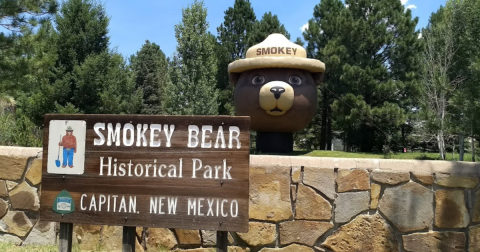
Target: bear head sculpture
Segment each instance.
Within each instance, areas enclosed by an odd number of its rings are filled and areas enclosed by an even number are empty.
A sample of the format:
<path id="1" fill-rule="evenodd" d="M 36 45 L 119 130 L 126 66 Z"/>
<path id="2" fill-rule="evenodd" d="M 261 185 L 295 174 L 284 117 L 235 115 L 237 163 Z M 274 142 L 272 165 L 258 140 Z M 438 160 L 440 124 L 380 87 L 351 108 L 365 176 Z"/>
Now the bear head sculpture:
<path id="1" fill-rule="evenodd" d="M 323 62 L 315 59 L 308 59 L 304 48 L 291 42 L 283 34 L 270 34 L 263 42 L 248 49 L 245 59 L 238 60 L 229 64 L 228 69 L 231 83 L 235 85 L 234 100 L 236 114 L 240 116 L 251 116 L 251 129 L 260 132 L 285 132 L 289 133 L 301 130 L 309 124 L 315 114 L 317 103 L 317 86 L 320 82 L 326 67 Z"/>

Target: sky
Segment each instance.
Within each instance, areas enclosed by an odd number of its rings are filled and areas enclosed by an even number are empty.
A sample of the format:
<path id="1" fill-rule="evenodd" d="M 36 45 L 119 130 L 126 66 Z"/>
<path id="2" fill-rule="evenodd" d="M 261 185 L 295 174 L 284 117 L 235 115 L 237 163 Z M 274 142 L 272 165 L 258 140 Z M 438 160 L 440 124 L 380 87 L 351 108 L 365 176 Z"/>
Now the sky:
<path id="1" fill-rule="evenodd" d="M 167 57 L 171 57 L 175 51 L 177 45 L 173 26 L 181 22 L 182 14 L 182 9 L 187 7 L 195 0 L 143 0 L 139 1 L 123 0 L 97 0 L 103 3 L 110 18 L 109 30 L 110 46 L 115 49 L 125 57 L 135 54 L 147 40 L 158 44 Z M 250 0 L 252 6 L 258 20 L 267 12 L 277 15 L 280 21 L 291 35 L 291 40 L 295 41 L 298 36 L 303 39 L 302 32 L 309 20 L 313 16 L 313 9 L 321 0 L 277 0 L 273 1 L 263 0 Z M 436 12 L 441 5 L 445 5 L 447 0 L 398 0 L 407 8 L 412 9 L 412 17 L 419 17 L 418 29 L 425 27 L 432 12 Z M 216 36 L 218 35 L 216 29 L 224 20 L 224 13 L 228 8 L 233 6 L 235 0 L 204 0 L 204 4 L 207 9 L 207 20 L 210 26 L 209 31 Z M 0 27 L 0 32 L 10 32 Z"/>
<path id="2" fill-rule="evenodd" d="M 136 53 L 147 40 L 158 44 L 167 57 L 171 57 L 176 49 L 176 41 L 173 27 L 181 22 L 182 14 L 182 9 L 189 6 L 194 0 L 144 0 L 140 1 L 122 0 L 105 0 L 106 11 L 110 18 L 109 32 L 111 47 L 116 48 L 118 52 L 127 57 Z M 302 38 L 302 29 L 313 15 L 314 6 L 320 2 L 319 0 L 277 0 L 273 1 L 259 0 L 250 0 L 251 4 L 259 21 L 264 13 L 270 11 L 278 16 L 280 21 L 291 35 L 292 42 L 298 37 Z M 399 0 L 406 7 L 412 10 L 412 15 L 419 18 L 418 30 L 425 27 L 432 12 L 437 11 L 440 6 L 445 4 L 446 0 Z M 224 21 L 224 11 L 233 6 L 235 0 L 204 0 L 204 4 L 207 9 L 207 20 L 210 26 L 209 31 L 217 37 L 216 28 Z"/>

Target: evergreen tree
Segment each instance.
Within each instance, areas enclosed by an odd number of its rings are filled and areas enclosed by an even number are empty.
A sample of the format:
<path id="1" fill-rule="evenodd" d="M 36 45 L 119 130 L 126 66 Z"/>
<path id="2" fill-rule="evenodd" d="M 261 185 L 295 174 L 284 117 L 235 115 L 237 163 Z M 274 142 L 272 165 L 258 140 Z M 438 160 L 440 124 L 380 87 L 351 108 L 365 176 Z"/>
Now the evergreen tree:
<path id="1" fill-rule="evenodd" d="M 58 55 L 57 66 L 63 67 L 67 73 L 72 71 L 75 65 L 82 64 L 89 54 L 99 54 L 107 51 L 109 43 L 108 30 L 109 19 L 103 6 L 92 0 L 70 0 L 63 3 L 60 10 L 60 13 L 56 15 L 55 21 L 58 34 L 55 40 Z"/>
<path id="2" fill-rule="evenodd" d="M 53 87 L 56 94 L 54 94 L 56 106 L 49 109 L 49 111 L 57 111 L 66 106 L 70 103 L 84 113 L 92 113 L 80 109 L 89 107 L 89 104 L 80 104 L 84 102 L 74 98 L 88 96 L 88 93 L 81 93 L 85 88 L 79 89 L 74 69 L 82 64 L 88 56 L 108 52 L 108 45 L 109 41 L 108 32 L 108 27 L 109 19 L 103 6 L 98 3 L 94 0 L 71 0 L 63 2 L 59 12 L 55 18 L 55 25 L 57 32 L 53 35 L 52 42 L 55 46 L 55 52 L 57 55 L 55 66 L 52 70 L 52 74 L 56 77 L 50 79 L 50 83 Z M 99 69 L 107 66 L 99 65 Z M 85 85 L 95 85 L 97 84 L 91 83 Z M 52 100 L 51 104 L 55 104 Z"/>
<path id="3" fill-rule="evenodd" d="M 73 103 L 82 113 L 91 114 L 108 114 L 139 113 L 142 102 L 142 94 L 141 89 L 136 89 L 135 84 L 123 57 L 119 54 L 114 52 L 105 52 L 98 54 L 88 55 L 83 64 L 75 66 L 74 73 L 74 78 L 77 83 Z"/>
<path id="4" fill-rule="evenodd" d="M 207 12 L 202 1 L 195 1 L 192 5 L 182 10 L 182 22 L 175 26 L 175 36 L 177 40 L 177 51 L 172 60 L 170 70 L 171 82 L 167 87 L 167 95 L 164 106 L 168 114 L 183 115 L 218 115 L 218 92 L 215 87 L 216 76 L 217 72 L 217 62 L 215 54 L 215 37 L 207 31 L 209 25 L 206 20 Z"/>
<path id="5" fill-rule="evenodd" d="M 142 91 L 136 89 L 131 70 L 126 64 L 122 56 L 108 49 L 108 18 L 102 5 L 90 0 L 70 0 L 62 3 L 60 11 L 56 16 L 54 25 L 56 29 L 50 31 L 48 43 L 41 46 L 49 57 L 49 69 L 36 79 L 32 80 L 32 94 L 28 95 L 24 100 L 25 113 L 32 117 L 37 125 L 41 125 L 45 113 L 138 113 L 141 107 Z M 39 57 L 43 54 L 38 53 Z"/>
<path id="6" fill-rule="evenodd" d="M 27 0 L 23 1 L 15 0 L 2 0 L 0 3 L 0 26 L 11 31 L 21 32 L 23 27 L 35 25 L 39 22 L 45 21 L 46 17 L 48 20 L 48 15 L 55 14 L 57 9 L 58 5 L 57 1 L 53 0 Z"/>
<path id="7" fill-rule="evenodd" d="M 0 3 L 0 26 L 9 32 L 0 32 L 0 100 L 4 96 L 10 95 L 17 97 L 18 90 L 24 87 L 24 79 L 30 72 L 29 58 L 32 52 L 34 44 L 41 41 L 43 37 L 35 33 L 31 30 L 39 24 L 43 24 L 47 22 L 52 14 L 56 13 L 58 5 L 55 0 L 30 0 L 26 1 L 10 0 L 2 0 Z"/>
<path id="8" fill-rule="evenodd" d="M 220 114 L 233 114 L 233 86 L 229 84 L 228 68 L 228 64 L 238 59 L 245 57 L 247 46 L 247 38 L 256 20 L 256 17 L 252 8 L 249 0 L 235 0 L 234 6 L 228 8 L 225 12 L 224 21 L 217 29 L 218 34 L 217 39 L 219 43 L 216 51 L 218 64 L 217 87 L 220 91 L 219 96 L 219 100 L 220 104 L 219 111 Z"/>
<path id="9" fill-rule="evenodd" d="M 290 40 L 290 35 L 286 29 L 283 24 L 281 24 L 277 16 L 278 15 L 272 15 L 272 12 L 268 12 L 263 15 L 261 20 L 255 22 L 252 28 L 252 32 L 250 32 L 248 36 L 247 42 L 248 48 L 259 43 L 266 39 L 270 34 L 275 33 L 280 33 L 284 35 Z"/>
<path id="10" fill-rule="evenodd" d="M 49 22 L 41 26 L 37 33 L 44 38 L 36 43 L 32 51 L 28 66 L 29 65 L 31 69 L 30 74 L 25 77 L 24 84 L 30 88 L 24 89 L 22 93 L 19 97 L 18 103 L 21 111 L 37 125 L 42 125 L 44 116 L 46 113 L 53 112 L 58 95 L 64 96 L 61 91 L 55 90 L 54 86 L 49 82 L 57 77 L 54 72 L 57 55 L 55 51 L 55 45 L 53 42 L 53 37 L 55 33 L 53 25 Z"/>
<path id="11" fill-rule="evenodd" d="M 244 58 L 247 50 L 247 38 L 256 20 L 255 14 L 249 0 L 235 0 L 234 6 L 228 8 L 225 12 L 224 21 L 217 29 L 218 35 L 217 39 L 228 52 L 231 59 L 235 60 Z"/>
<path id="12" fill-rule="evenodd" d="M 163 98 L 166 85 L 169 80 L 168 71 L 168 64 L 165 55 L 157 44 L 151 43 L 147 40 L 140 50 L 135 55 L 131 57 L 131 65 L 135 75 L 135 84 L 137 89 L 143 90 L 143 102 L 141 112 L 143 114 L 162 114 L 163 112 L 161 105 Z"/>
<path id="13" fill-rule="evenodd" d="M 325 0 L 315 7 L 314 18 L 309 23 L 309 28 L 305 36 L 308 46 L 309 55 L 325 61 L 327 68 L 325 75 L 326 84 L 322 88 L 322 130 L 326 127 L 323 138 L 331 138 L 333 128 L 342 131 L 346 146 L 364 151 L 379 151 L 394 144 L 401 145 L 402 139 L 401 130 L 407 119 L 407 115 L 417 104 L 420 61 L 418 56 L 422 50 L 422 44 L 415 29 L 419 18 L 412 19 L 410 10 L 405 10 L 399 0 L 346 0 L 347 9 L 340 0 Z"/>
<path id="14" fill-rule="evenodd" d="M 340 32 L 337 29 L 340 18 L 338 17 L 345 7 L 343 3 L 339 0 L 324 0 L 314 7 L 314 18 L 309 21 L 309 25 L 303 34 L 304 38 L 307 43 L 307 55 L 311 58 L 315 58 L 324 62 L 327 66 L 324 75 L 323 82 L 318 93 L 318 99 L 317 114 L 308 128 L 314 133 L 312 138 L 308 142 L 313 143 L 310 145 L 319 146 L 319 150 L 330 150 L 333 136 L 332 121 L 332 110 L 331 106 L 336 98 L 334 94 L 340 94 L 345 92 L 339 84 L 342 68 L 341 63 L 347 61 L 348 55 L 345 48 L 339 41 Z"/>

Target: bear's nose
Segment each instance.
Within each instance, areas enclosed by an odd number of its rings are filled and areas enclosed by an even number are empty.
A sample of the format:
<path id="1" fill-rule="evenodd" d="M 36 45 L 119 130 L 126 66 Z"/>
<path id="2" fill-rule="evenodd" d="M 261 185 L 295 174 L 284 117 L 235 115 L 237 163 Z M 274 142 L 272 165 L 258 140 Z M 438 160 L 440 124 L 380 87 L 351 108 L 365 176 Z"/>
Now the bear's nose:
<path id="1" fill-rule="evenodd" d="M 280 98 L 281 94 L 285 92 L 285 89 L 283 87 L 277 86 L 275 86 L 271 88 L 270 91 L 271 92 L 273 93 L 275 98 L 278 99 Z"/>

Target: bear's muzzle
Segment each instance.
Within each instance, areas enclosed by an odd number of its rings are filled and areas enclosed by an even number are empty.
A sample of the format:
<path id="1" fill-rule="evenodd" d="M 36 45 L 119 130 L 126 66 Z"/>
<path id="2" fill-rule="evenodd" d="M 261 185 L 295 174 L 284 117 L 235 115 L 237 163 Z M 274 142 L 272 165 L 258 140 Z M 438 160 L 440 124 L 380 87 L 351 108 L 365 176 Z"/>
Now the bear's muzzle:
<path id="1" fill-rule="evenodd" d="M 293 106 L 294 98 L 294 90 L 288 83 L 281 81 L 273 81 L 269 82 L 262 86 L 259 93 L 259 103 L 261 108 L 264 109 L 267 114 L 275 116 L 279 116 L 284 114 Z"/>

